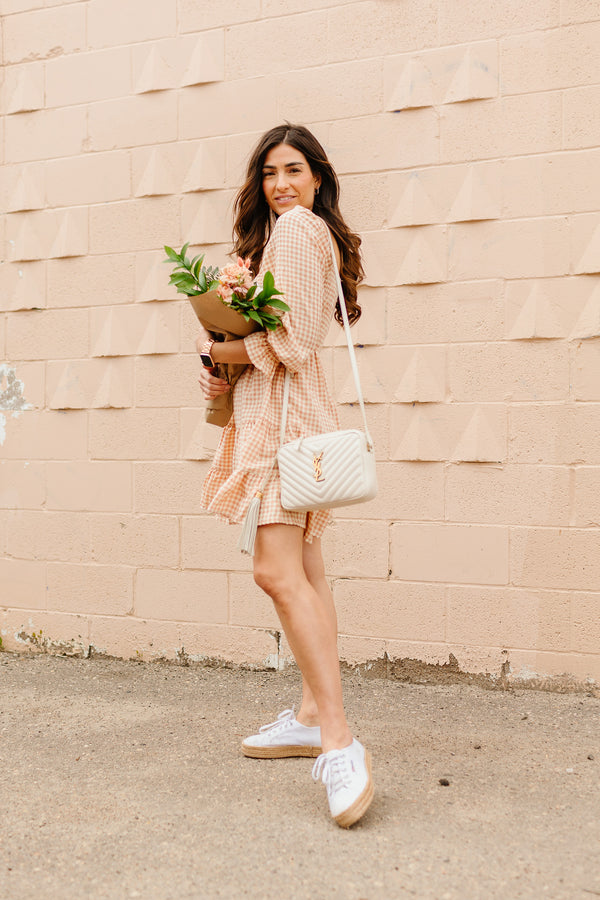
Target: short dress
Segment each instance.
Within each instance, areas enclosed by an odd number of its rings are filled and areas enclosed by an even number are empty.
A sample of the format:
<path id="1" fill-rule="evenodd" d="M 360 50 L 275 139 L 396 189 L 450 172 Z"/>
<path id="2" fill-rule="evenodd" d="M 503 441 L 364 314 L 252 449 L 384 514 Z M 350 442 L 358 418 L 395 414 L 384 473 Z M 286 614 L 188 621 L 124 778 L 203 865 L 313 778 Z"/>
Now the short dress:
<path id="1" fill-rule="evenodd" d="M 250 501 L 271 469 L 279 446 L 285 371 L 292 373 L 285 441 L 340 428 L 336 408 L 328 389 L 319 355 L 331 323 L 337 300 L 337 283 L 327 225 L 320 217 L 302 206 L 297 206 L 278 217 L 264 252 L 259 276 L 270 270 L 290 310 L 275 330 L 255 332 L 244 340 L 252 364 L 246 368 L 233 389 L 233 415 L 223 431 L 212 465 L 203 484 L 201 500 L 203 508 L 230 523 L 243 522 Z M 263 492 L 258 525 L 281 523 L 303 527 L 306 542 L 321 536 L 332 517 L 330 511 L 297 512 L 284 510 L 281 505 L 279 474 L 276 465 Z"/>

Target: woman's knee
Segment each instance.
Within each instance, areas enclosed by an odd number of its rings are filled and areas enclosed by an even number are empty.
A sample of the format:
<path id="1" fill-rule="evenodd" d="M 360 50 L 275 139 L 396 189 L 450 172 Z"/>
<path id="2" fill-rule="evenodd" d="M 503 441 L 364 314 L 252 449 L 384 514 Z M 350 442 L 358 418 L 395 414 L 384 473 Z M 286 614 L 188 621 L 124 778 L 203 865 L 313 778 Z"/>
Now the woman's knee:
<path id="1" fill-rule="evenodd" d="M 294 584 L 298 582 L 289 572 L 278 566 L 277 567 L 265 565 L 255 564 L 254 571 L 254 582 L 277 604 L 285 604 L 292 595 L 294 588 Z"/>

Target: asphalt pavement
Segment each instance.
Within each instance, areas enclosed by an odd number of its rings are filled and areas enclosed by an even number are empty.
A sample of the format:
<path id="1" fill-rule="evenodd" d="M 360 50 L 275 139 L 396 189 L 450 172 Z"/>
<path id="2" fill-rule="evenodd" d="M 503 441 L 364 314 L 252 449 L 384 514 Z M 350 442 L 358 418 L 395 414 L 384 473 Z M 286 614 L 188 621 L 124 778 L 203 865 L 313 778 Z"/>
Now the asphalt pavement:
<path id="1" fill-rule="evenodd" d="M 310 759 L 252 760 L 240 754 L 240 741 L 300 698 L 297 672 L 274 673 L 93 658 L 88 660 L 0 653 L 0 897 L 6 900 L 93 898 L 100 900 L 211 898 L 378 900 L 384 898 L 431 900 L 542 900 L 589 900 L 600 895 L 600 698 L 590 693 L 558 694 L 516 689 L 492 690 L 466 685 L 418 685 L 346 673 L 344 683 L 348 719 L 354 732 L 373 754 L 376 797 L 367 815 L 350 830 L 341 830 L 329 818 L 324 787 L 312 781 Z"/>

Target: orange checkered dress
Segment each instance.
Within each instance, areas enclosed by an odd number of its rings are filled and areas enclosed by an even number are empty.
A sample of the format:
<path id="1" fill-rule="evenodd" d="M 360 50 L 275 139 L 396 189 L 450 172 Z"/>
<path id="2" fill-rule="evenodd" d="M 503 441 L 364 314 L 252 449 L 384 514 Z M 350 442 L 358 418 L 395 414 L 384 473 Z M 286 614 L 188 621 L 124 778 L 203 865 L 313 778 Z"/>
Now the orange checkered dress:
<path id="1" fill-rule="evenodd" d="M 304 207 L 298 206 L 279 216 L 263 255 L 261 273 L 270 270 L 290 309 L 275 331 L 255 332 L 244 340 L 251 363 L 236 383 L 233 393 L 233 415 L 224 429 L 212 466 L 204 482 L 201 501 L 204 508 L 230 523 L 243 522 L 250 501 L 270 470 L 279 445 L 285 369 L 292 374 L 285 440 L 338 429 L 339 423 L 336 409 L 328 390 L 319 356 L 334 313 L 337 299 L 337 285 L 327 226 L 322 219 Z M 279 474 L 276 466 L 264 491 L 259 514 L 259 524 L 281 523 L 302 526 L 307 542 L 321 536 L 332 515 L 327 509 L 306 513 L 286 511 L 281 507 Z"/>

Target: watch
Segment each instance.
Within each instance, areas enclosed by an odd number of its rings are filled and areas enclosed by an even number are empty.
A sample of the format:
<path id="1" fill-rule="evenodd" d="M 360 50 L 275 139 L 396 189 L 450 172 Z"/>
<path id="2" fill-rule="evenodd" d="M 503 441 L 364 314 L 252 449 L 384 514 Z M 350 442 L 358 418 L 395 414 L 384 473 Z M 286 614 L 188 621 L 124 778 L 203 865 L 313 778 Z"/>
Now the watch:
<path id="1" fill-rule="evenodd" d="M 200 357 L 202 364 L 205 368 L 210 369 L 215 368 L 216 364 L 211 355 L 212 347 L 215 341 L 213 340 L 208 340 L 203 346 L 200 352 Z"/>

